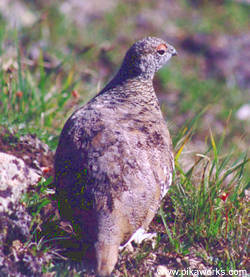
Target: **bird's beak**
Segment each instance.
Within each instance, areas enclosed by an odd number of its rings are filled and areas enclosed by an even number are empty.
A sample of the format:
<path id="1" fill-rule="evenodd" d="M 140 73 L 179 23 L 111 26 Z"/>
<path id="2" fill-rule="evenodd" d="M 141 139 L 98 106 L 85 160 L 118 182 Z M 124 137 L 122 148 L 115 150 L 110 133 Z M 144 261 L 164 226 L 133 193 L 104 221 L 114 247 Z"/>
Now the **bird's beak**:
<path id="1" fill-rule="evenodd" d="M 172 56 L 177 56 L 177 52 L 173 47 L 172 52 Z"/>
<path id="2" fill-rule="evenodd" d="M 169 45 L 169 52 L 170 52 L 172 56 L 176 56 L 177 54 L 177 52 L 175 48 L 171 45 Z"/>

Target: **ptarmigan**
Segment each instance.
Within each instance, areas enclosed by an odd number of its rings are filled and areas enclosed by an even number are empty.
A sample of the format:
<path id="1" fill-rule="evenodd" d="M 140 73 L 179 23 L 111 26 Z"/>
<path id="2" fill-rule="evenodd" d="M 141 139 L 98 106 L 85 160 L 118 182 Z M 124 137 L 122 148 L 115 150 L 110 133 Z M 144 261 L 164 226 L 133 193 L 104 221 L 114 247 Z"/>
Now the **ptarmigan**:
<path id="1" fill-rule="evenodd" d="M 73 113 L 66 123 L 62 131 L 55 157 L 55 177 L 56 189 L 59 200 L 59 206 L 62 216 L 72 220 L 74 228 L 80 227 L 82 240 L 89 243 L 89 251 L 94 250 L 94 256 L 97 276 L 109 276 L 113 270 L 118 258 L 119 246 L 124 244 L 132 238 L 144 232 L 148 227 L 159 207 L 161 200 L 168 190 L 171 183 L 174 164 L 171 139 L 154 90 L 152 81 L 155 74 L 172 56 L 176 55 L 176 50 L 163 40 L 155 37 L 148 37 L 136 42 L 127 52 L 120 69 L 116 75 L 106 86 L 103 90 L 84 106 Z"/>

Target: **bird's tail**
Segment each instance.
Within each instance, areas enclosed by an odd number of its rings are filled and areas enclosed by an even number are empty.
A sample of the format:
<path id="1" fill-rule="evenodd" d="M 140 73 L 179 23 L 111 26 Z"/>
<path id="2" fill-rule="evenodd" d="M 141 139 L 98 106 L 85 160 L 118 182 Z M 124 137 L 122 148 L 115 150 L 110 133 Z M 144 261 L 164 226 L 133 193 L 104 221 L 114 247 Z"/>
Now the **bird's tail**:
<path id="1" fill-rule="evenodd" d="M 106 276 L 110 276 L 118 259 L 119 245 L 119 243 L 116 243 L 112 242 L 108 243 L 97 241 L 95 245 L 96 253 L 97 266 L 96 271 L 98 276 L 102 277 Z"/>

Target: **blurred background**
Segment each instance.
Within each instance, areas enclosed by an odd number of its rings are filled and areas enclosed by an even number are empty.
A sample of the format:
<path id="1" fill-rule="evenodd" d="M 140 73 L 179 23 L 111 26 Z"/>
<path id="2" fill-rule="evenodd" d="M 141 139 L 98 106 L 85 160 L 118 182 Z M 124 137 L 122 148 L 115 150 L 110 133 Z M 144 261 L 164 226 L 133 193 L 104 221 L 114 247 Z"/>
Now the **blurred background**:
<path id="1" fill-rule="evenodd" d="M 125 1 L 113 0 L 100 1 L 96 0 L 0 0 L 0 149 L 10 148 L 5 144 L 14 145 L 6 129 L 20 137 L 25 134 L 35 134 L 54 151 L 63 125 L 74 110 L 88 101 L 109 81 L 118 69 L 128 48 L 137 40 L 147 36 L 156 36 L 164 39 L 176 48 L 178 55 L 172 59 L 169 64 L 158 72 L 154 80 L 154 86 L 173 139 L 176 155 L 176 167 L 178 180 L 170 193 L 171 200 L 167 198 L 165 207 L 174 207 L 164 211 L 164 217 L 170 227 L 173 240 L 164 240 L 171 253 L 159 258 L 158 265 L 166 260 L 176 261 L 177 252 L 181 260 L 190 250 L 190 246 L 197 240 L 203 249 L 199 257 L 203 257 L 207 264 L 223 268 L 246 268 L 247 224 L 245 189 L 249 186 L 250 168 L 246 158 L 250 134 L 250 26 L 249 22 L 250 0 L 129 0 Z M 146 270 L 140 260 L 147 255 L 141 251 L 138 258 L 128 260 L 124 255 L 120 268 L 123 275 L 116 276 L 147 276 L 140 273 Z M 34 242 L 34 233 L 43 238 L 40 218 L 34 226 L 39 226 L 28 240 Z M 197 166 L 195 175 L 189 170 L 192 164 L 197 162 L 200 158 L 204 157 L 204 167 Z M 129 272 L 137 266 L 141 267 L 137 273 L 126 275 L 126 266 Z M 36 199 L 45 199 L 44 206 L 48 203 L 47 198 L 39 193 Z M 203 184 L 212 189 L 203 193 Z M 226 177 L 236 170 L 233 180 Z M 165 227 L 156 225 L 153 230 L 161 230 Z M 27 198 L 34 202 L 34 193 Z M 209 216 L 214 211 L 214 221 Z M 80 276 L 63 274 L 55 276 Z M 212 177 L 216 167 L 216 178 Z M 191 177 L 196 181 L 191 185 Z M 15 154 L 15 147 L 10 151 Z M 181 269 L 187 265 L 183 262 Z M 228 194 L 230 199 L 225 203 Z M 156 256 L 161 257 L 161 251 Z M 202 198 L 202 202 L 196 202 Z"/>
<path id="2" fill-rule="evenodd" d="M 78 105 L 82 105 L 97 93 L 114 74 L 120 65 L 126 51 L 133 42 L 145 36 L 158 36 L 173 44 L 178 51 L 179 56 L 172 59 L 171 63 L 159 72 L 154 81 L 155 87 L 172 133 L 176 134 L 184 122 L 206 108 L 198 127 L 195 140 L 197 146 L 203 143 L 210 126 L 217 135 L 223 133 L 226 125 L 229 124 L 228 139 L 240 150 L 246 149 L 247 145 L 246 137 L 249 130 L 250 107 L 249 103 L 250 71 L 249 63 L 250 53 L 249 13 L 250 7 L 248 0 L 169 0 L 147 1 L 139 0 L 123 1 L 107 0 L 102 2 L 95 0 L 90 1 L 70 0 L 59 1 L 45 0 L 0 0 L 0 49 L 2 70 L 1 74 L 0 123 L 6 123 L 20 129 L 33 129 L 47 140 L 52 141 L 50 146 L 55 147 L 58 134 L 66 119 Z M 50 140 L 44 133 L 50 133 Z M 8 95 L 11 86 L 12 96 Z"/>

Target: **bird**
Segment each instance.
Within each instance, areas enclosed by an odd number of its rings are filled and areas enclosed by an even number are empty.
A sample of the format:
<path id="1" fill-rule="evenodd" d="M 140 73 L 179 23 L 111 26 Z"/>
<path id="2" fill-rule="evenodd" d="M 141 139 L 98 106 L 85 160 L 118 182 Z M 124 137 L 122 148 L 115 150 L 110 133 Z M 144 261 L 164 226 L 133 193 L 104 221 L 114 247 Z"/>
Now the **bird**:
<path id="1" fill-rule="evenodd" d="M 175 48 L 164 40 L 156 37 L 146 37 L 134 43 L 126 53 L 120 68 L 111 81 L 95 96 L 86 104 L 75 111 L 66 122 L 61 133 L 55 155 L 54 167 L 55 171 L 55 184 L 59 210 L 62 217 L 71 220 L 74 229 L 80 230 L 81 240 L 87 242 L 87 253 L 91 253 L 90 260 L 94 260 L 95 271 L 97 276 L 110 276 L 118 260 L 119 248 L 134 239 L 143 237 L 159 207 L 162 199 L 166 194 L 172 182 L 172 177 L 174 169 L 174 158 L 171 138 L 153 86 L 153 78 L 156 72 L 166 64 L 173 56 L 177 55 Z"/>

